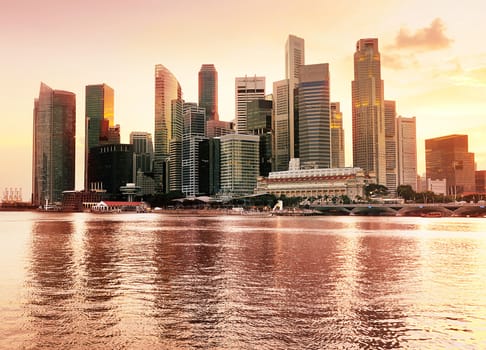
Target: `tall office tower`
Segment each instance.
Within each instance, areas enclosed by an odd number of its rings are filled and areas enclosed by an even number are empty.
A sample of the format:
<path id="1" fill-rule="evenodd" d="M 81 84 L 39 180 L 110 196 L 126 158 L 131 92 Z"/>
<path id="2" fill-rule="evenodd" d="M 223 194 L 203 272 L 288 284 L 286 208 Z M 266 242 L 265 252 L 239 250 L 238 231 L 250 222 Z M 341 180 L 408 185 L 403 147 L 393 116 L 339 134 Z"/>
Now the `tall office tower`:
<path id="1" fill-rule="evenodd" d="M 426 174 L 427 181 L 441 180 L 446 179 L 446 190 L 448 195 L 459 195 L 467 192 L 471 192 L 475 191 L 475 171 L 474 154 L 468 151 L 468 135 L 449 135 L 425 140 Z"/>
<path id="2" fill-rule="evenodd" d="M 298 158 L 299 156 L 298 149 L 299 139 L 298 124 L 299 126 L 298 118 L 296 114 L 298 111 L 295 105 L 296 100 L 295 91 L 298 87 L 300 76 L 300 67 L 305 64 L 305 60 L 304 39 L 297 37 L 290 34 L 286 42 L 285 51 L 285 77 L 288 81 L 288 94 L 289 112 L 288 116 L 289 130 L 289 158 Z"/>
<path id="3" fill-rule="evenodd" d="M 32 203 L 37 206 L 61 201 L 63 191 L 74 189 L 75 181 L 75 143 L 76 115 L 75 94 L 70 92 L 52 89 L 45 84 L 41 82 L 39 96 L 34 102 L 33 125 L 33 146 Z"/>
<path id="4" fill-rule="evenodd" d="M 181 163 L 182 167 L 182 192 L 187 196 L 195 196 L 201 194 L 199 187 L 199 182 L 200 178 L 208 179 L 209 174 L 200 175 L 200 143 L 208 139 L 205 136 L 205 125 L 206 117 L 204 108 L 198 107 L 196 103 L 184 103 L 184 123 L 182 141 L 182 159 Z"/>
<path id="5" fill-rule="evenodd" d="M 272 117 L 273 101 L 269 100 L 255 100 L 248 103 L 247 110 L 248 112 L 247 127 L 248 134 L 257 135 L 260 137 L 259 148 L 259 176 L 267 176 L 272 170 Z"/>
<path id="6" fill-rule="evenodd" d="M 235 95 L 236 119 L 236 127 L 237 133 L 246 133 L 247 115 L 247 103 L 254 100 L 260 99 L 264 99 L 265 95 L 265 77 L 258 77 L 256 76 L 250 77 L 244 76 L 246 77 L 239 77 L 235 78 Z"/>
<path id="7" fill-rule="evenodd" d="M 114 124 L 114 91 L 110 86 L 104 84 L 88 85 L 85 88 L 85 189 L 88 189 L 88 161 L 90 149 L 102 144 L 115 143 L 119 143 L 119 125 L 118 128 L 118 142 L 116 142 L 116 128 Z"/>
<path id="8" fill-rule="evenodd" d="M 345 166 L 344 134 L 342 113 L 340 109 L 340 102 L 331 102 L 330 106 L 331 110 L 331 168 L 344 168 Z"/>
<path id="9" fill-rule="evenodd" d="M 272 127 L 274 132 L 273 147 L 273 162 L 272 171 L 286 171 L 288 168 L 290 158 L 289 133 L 289 80 L 285 79 L 273 83 L 273 114 Z"/>
<path id="10" fill-rule="evenodd" d="M 172 118 L 172 137 L 169 143 L 169 154 L 168 171 L 169 175 L 168 184 L 168 192 L 180 192 L 182 189 L 182 140 L 184 124 L 183 115 L 184 101 L 179 99 L 171 101 L 172 109 L 171 108 Z"/>
<path id="11" fill-rule="evenodd" d="M 259 141 L 259 137 L 254 135 L 234 134 L 225 135 L 220 138 L 221 146 L 221 178 L 220 176 L 221 191 L 223 194 L 233 196 L 253 194 L 256 184 L 259 171 L 259 161 L 258 157 Z"/>
<path id="12" fill-rule="evenodd" d="M 475 176 L 476 192 L 484 195 L 486 192 L 486 170 L 479 170 L 475 172 Z"/>
<path id="13" fill-rule="evenodd" d="M 168 162 L 170 154 L 170 141 L 173 137 L 172 108 L 172 100 L 182 100 L 182 91 L 179 83 L 172 73 L 163 65 L 159 64 L 155 66 L 155 107 L 154 152 L 154 161 L 153 168 L 156 190 L 158 192 L 167 192 L 169 188 L 168 181 Z"/>
<path id="14" fill-rule="evenodd" d="M 414 191 L 417 191 L 417 157 L 416 134 L 416 117 L 408 118 L 397 116 L 396 121 L 397 149 L 397 177 L 398 185 L 410 185 Z"/>
<path id="15" fill-rule="evenodd" d="M 213 64 L 203 64 L 199 72 L 198 77 L 198 86 L 199 102 L 199 106 L 205 109 L 206 115 L 207 120 L 219 120 L 218 107 L 218 74 Z"/>
<path id="16" fill-rule="evenodd" d="M 153 148 L 152 137 L 150 133 L 146 132 L 130 132 L 130 142 L 133 146 L 134 157 L 133 160 L 133 179 L 137 179 L 137 171 L 141 171 L 144 173 L 148 173 L 152 171 Z"/>
<path id="17" fill-rule="evenodd" d="M 224 135 L 229 134 L 235 133 L 234 124 L 233 122 L 216 120 L 208 120 L 206 123 L 206 136 L 210 138 L 219 137 Z"/>
<path id="18" fill-rule="evenodd" d="M 398 185 L 397 174 L 397 147 L 396 114 L 396 101 L 386 100 L 384 102 L 385 130 L 385 141 L 386 163 L 386 181 L 385 185 L 392 193 L 395 192 Z"/>
<path id="19" fill-rule="evenodd" d="M 386 161 L 385 138 L 384 101 L 384 84 L 381 77 L 380 54 L 378 50 L 378 39 L 360 39 L 357 43 L 356 50 L 354 57 L 354 79 L 352 82 L 352 124 L 353 162 L 354 166 L 362 168 L 366 174 L 374 173 L 379 184 L 386 185 Z"/>
<path id="20" fill-rule="evenodd" d="M 304 65 L 300 67 L 300 81 L 298 86 L 299 122 L 299 145 L 300 161 L 303 168 L 331 168 L 331 146 L 330 123 L 331 114 L 330 107 L 330 93 L 329 64 L 322 64 Z"/>

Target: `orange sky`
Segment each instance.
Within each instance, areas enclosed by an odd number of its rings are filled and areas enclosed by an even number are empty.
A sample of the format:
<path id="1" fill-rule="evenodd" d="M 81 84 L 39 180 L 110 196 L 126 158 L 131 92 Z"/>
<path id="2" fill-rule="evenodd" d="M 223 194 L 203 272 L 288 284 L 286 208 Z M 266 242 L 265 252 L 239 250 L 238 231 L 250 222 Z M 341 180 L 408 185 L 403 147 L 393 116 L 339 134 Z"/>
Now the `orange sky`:
<path id="1" fill-rule="evenodd" d="M 127 142 L 130 131 L 153 131 L 154 105 L 154 64 L 163 63 L 181 82 L 185 101 L 197 101 L 197 73 L 202 63 L 214 63 L 219 74 L 220 119 L 229 120 L 234 117 L 234 77 L 246 75 L 266 75 L 267 93 L 271 92 L 272 82 L 284 78 L 284 45 L 288 34 L 294 34 L 305 39 L 307 63 L 330 63 L 332 100 L 341 102 L 345 120 L 346 144 L 346 164 L 351 166 L 351 81 L 353 77 L 352 57 L 357 39 L 377 36 L 382 57 L 382 76 L 385 82 L 385 98 L 397 100 L 397 112 L 405 117 L 417 116 L 419 171 L 424 172 L 424 139 L 454 133 L 468 133 L 470 151 L 475 152 L 478 169 L 486 169 L 486 144 L 482 139 L 486 133 L 486 48 L 481 35 L 486 32 L 486 5 L 481 1 L 419 1 L 375 0 L 359 5 L 356 1 L 342 0 L 260 1 L 252 0 L 236 3 L 219 0 L 198 1 L 132 0 L 125 1 L 105 0 L 66 1 L 50 0 L 39 2 L 19 0 L 4 3 L 0 12 L 1 71 L 0 98 L 1 123 L 0 136 L 0 191 L 7 187 L 22 187 L 24 199 L 30 198 L 31 184 L 32 108 L 41 81 L 56 89 L 72 91 L 77 94 L 77 190 L 83 185 L 84 133 L 84 85 L 104 82 L 115 89 L 115 122 L 121 125 L 122 141 Z"/>

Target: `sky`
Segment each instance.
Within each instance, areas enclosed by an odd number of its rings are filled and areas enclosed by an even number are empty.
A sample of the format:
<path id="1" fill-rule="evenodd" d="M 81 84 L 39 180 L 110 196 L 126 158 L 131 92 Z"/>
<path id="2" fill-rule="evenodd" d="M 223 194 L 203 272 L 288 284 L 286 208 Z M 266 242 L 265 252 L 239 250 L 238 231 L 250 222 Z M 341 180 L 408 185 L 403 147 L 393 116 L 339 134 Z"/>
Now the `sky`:
<path id="1" fill-rule="evenodd" d="M 469 150 L 476 154 L 477 170 L 486 169 L 486 49 L 484 43 L 486 3 L 480 0 L 464 0 L 460 2 L 447 0 L 372 0 L 364 2 L 351 1 L 305 0 L 296 1 L 278 0 L 257 1 L 187 0 L 170 1 L 164 0 L 47 0 L 42 1 L 18 0 L 2 2 L 0 14 L 0 165 L 0 189 L 21 187 L 24 199 L 30 199 L 32 176 L 32 114 L 34 98 L 38 97 L 41 80 L 52 88 L 75 92 L 77 102 L 77 135 L 76 190 L 83 188 L 84 144 L 84 89 L 87 84 L 106 83 L 115 89 L 115 123 L 121 125 L 122 142 L 128 142 L 130 131 L 154 131 L 154 66 L 162 63 L 179 79 L 185 101 L 198 102 L 197 75 L 202 64 L 214 63 L 219 75 L 219 112 L 221 120 L 233 120 L 235 112 L 234 79 L 238 76 L 253 75 L 266 76 L 266 93 L 272 93 L 272 83 L 284 78 L 285 41 L 290 33 L 305 39 L 305 64 L 329 63 L 331 79 L 331 100 L 341 102 L 346 137 L 346 166 L 352 166 L 351 125 L 351 82 L 353 78 L 353 55 L 356 43 L 361 38 L 378 38 L 386 100 L 396 100 L 398 115 L 417 118 L 418 173 L 425 172 L 424 139 L 457 133 L 469 135 Z"/>

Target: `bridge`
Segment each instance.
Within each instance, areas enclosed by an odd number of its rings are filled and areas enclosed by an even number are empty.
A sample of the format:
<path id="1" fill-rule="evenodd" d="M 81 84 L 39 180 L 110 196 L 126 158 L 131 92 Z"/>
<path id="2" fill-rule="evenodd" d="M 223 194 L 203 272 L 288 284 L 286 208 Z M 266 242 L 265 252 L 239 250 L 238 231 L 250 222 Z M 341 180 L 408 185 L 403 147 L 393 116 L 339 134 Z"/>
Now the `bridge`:
<path id="1" fill-rule="evenodd" d="M 310 208 L 320 212 L 322 215 L 346 215 L 379 216 L 404 216 L 427 217 L 447 217 L 451 216 L 464 217 L 486 217 L 486 206 L 482 204 L 439 203 L 429 203 L 423 204 L 419 203 L 395 204 L 361 204 L 338 204 L 310 205 Z"/>

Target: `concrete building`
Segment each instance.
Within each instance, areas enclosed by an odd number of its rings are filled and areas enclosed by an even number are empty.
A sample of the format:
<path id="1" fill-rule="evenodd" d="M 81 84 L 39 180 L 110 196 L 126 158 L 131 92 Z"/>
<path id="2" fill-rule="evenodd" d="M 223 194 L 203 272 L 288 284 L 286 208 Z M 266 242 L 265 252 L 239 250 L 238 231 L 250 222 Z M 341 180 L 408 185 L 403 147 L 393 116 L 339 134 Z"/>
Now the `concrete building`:
<path id="1" fill-rule="evenodd" d="M 49 203 L 61 202 L 63 191 L 74 189 L 75 181 L 75 157 L 76 101 L 75 94 L 70 92 L 52 89 L 42 82 L 40 86 L 39 97 L 34 100 L 33 125 L 32 192 L 32 204 L 37 206 Z"/>
<path id="2" fill-rule="evenodd" d="M 252 194 L 256 186 L 256 183 L 259 172 L 259 161 L 258 157 L 259 141 L 259 137 L 253 135 L 233 134 L 231 135 L 225 135 L 220 138 L 221 146 L 221 157 L 220 161 L 221 167 L 221 192 L 225 195 L 236 196 Z"/>
<path id="3" fill-rule="evenodd" d="M 283 171 L 288 170 L 288 165 L 290 158 L 290 152 L 289 119 L 289 79 L 278 81 L 273 83 L 273 105 L 272 128 L 274 133 L 272 150 L 273 156 L 272 171 Z"/>
<path id="4" fill-rule="evenodd" d="M 272 169 L 272 118 L 273 102 L 270 100 L 261 100 L 263 99 L 249 102 L 247 108 L 248 113 L 247 128 L 248 134 L 260 136 L 259 147 L 259 175 L 263 176 L 267 176 Z"/>
<path id="5" fill-rule="evenodd" d="M 282 195 L 289 197 L 316 197 L 321 196 L 338 197 L 344 195 L 353 200 L 365 197 L 364 190 L 364 186 L 370 183 L 375 183 L 376 179 L 368 177 L 360 168 L 330 168 L 328 169 L 295 169 L 286 171 L 270 173 L 268 177 L 259 177 L 257 185 L 256 193 L 261 194 L 266 193 L 273 194 L 278 197 Z"/>
<path id="6" fill-rule="evenodd" d="M 331 115 L 330 108 L 330 89 L 329 66 L 326 62 L 325 64 L 302 65 L 300 68 L 300 78 L 298 86 L 299 126 L 299 156 L 301 164 L 303 168 L 331 168 L 331 145 L 330 122 Z"/>
<path id="7" fill-rule="evenodd" d="M 477 193 L 486 194 L 486 170 L 480 170 L 475 172 L 475 176 L 476 190 Z"/>
<path id="8" fill-rule="evenodd" d="M 398 185 L 410 185 L 414 191 L 418 191 L 417 180 L 417 156 L 416 133 L 416 117 L 408 118 L 398 116 L 396 120 L 397 148 L 397 177 Z"/>
<path id="9" fill-rule="evenodd" d="M 341 111 L 339 102 L 331 102 L 330 106 L 331 110 L 331 123 L 330 127 L 331 135 L 331 168 L 344 168 L 345 164 L 345 144 L 343 124 L 343 116 Z"/>
<path id="10" fill-rule="evenodd" d="M 247 104 L 252 101 L 265 98 L 265 77 L 259 77 L 255 76 L 251 77 L 246 76 L 244 77 L 239 77 L 235 78 L 235 99 L 236 121 L 236 127 L 237 133 L 245 133 L 247 129 Z"/>
<path id="11" fill-rule="evenodd" d="M 386 100 L 384 102 L 385 130 L 385 142 L 386 164 L 386 181 L 385 185 L 391 193 L 395 192 L 398 185 L 397 176 L 397 148 L 396 115 L 396 101 Z"/>
<path id="12" fill-rule="evenodd" d="M 354 79 L 352 82 L 352 126 L 353 162 L 354 166 L 363 169 L 366 174 L 375 174 L 379 184 L 386 185 L 386 158 L 384 108 L 384 84 L 381 78 L 381 67 L 380 54 L 378 50 L 378 39 L 360 39 L 356 45 L 356 51 L 354 55 Z"/>
<path id="13" fill-rule="evenodd" d="M 476 190 L 474 154 L 468 151 L 468 135 L 449 135 L 425 140 L 426 178 L 432 180 L 446 180 L 446 194 L 454 196 L 474 192 Z"/>
<path id="14" fill-rule="evenodd" d="M 152 168 L 153 156 L 154 152 L 153 148 L 152 135 L 147 132 L 130 132 L 130 142 L 133 146 L 133 179 L 136 185 L 141 188 L 141 194 L 149 194 L 149 191 L 153 189 L 153 184 L 144 176 L 149 176 L 153 181 Z"/>

